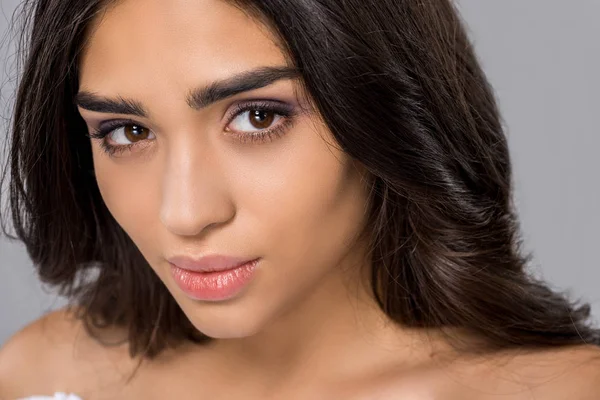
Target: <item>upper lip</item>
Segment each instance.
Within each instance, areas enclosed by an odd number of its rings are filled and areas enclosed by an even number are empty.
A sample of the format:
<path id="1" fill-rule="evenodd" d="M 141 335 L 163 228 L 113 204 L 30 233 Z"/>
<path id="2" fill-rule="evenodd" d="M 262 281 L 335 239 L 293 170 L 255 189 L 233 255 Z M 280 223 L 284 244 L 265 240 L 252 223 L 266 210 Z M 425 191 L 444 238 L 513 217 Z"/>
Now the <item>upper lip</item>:
<path id="1" fill-rule="evenodd" d="M 193 258 L 186 256 L 176 256 L 168 258 L 167 261 L 180 268 L 196 272 L 209 272 L 229 270 L 240 266 L 255 260 L 256 259 L 248 259 L 236 257 L 232 257 L 218 254 L 202 256 L 201 258 Z"/>

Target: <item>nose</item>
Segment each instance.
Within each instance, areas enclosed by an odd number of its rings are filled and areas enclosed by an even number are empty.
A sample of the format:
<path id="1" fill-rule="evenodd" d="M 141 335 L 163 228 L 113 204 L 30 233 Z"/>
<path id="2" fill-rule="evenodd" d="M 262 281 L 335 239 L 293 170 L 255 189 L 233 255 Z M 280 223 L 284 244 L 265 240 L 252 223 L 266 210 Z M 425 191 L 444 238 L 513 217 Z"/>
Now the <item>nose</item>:
<path id="1" fill-rule="evenodd" d="M 186 236 L 199 235 L 209 227 L 227 222 L 235 216 L 235 208 L 232 200 L 228 195 L 226 184 L 217 157 L 207 149 L 203 149 L 197 144 L 182 145 L 171 149 L 166 156 L 163 178 L 160 218 L 163 225 L 173 234 Z"/>

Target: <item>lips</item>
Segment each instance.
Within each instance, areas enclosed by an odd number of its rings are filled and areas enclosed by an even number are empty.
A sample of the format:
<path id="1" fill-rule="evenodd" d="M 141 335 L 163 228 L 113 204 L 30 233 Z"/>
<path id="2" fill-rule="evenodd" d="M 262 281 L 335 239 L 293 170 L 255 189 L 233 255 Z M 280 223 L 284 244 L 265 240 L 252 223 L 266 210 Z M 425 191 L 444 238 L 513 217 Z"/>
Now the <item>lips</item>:
<path id="1" fill-rule="evenodd" d="M 229 300 L 239 296 L 250 284 L 256 275 L 259 258 L 245 263 L 238 264 L 239 266 L 228 269 L 222 269 L 220 271 L 206 272 L 210 269 L 215 269 L 215 264 L 209 267 L 205 264 L 196 263 L 187 265 L 196 268 L 204 267 L 203 271 L 195 271 L 181 268 L 171 263 L 170 273 L 174 283 L 178 286 L 181 291 L 194 300 L 209 301 L 220 301 Z M 220 264 L 216 264 L 221 268 L 225 268 L 238 263 L 238 261 L 231 258 L 225 259 L 221 259 Z"/>
<path id="2" fill-rule="evenodd" d="M 257 259 L 235 257 L 217 254 L 209 255 L 199 258 L 194 258 L 186 256 L 175 256 L 167 259 L 168 262 L 179 268 L 195 272 L 211 272 L 231 270 L 255 260 Z"/>

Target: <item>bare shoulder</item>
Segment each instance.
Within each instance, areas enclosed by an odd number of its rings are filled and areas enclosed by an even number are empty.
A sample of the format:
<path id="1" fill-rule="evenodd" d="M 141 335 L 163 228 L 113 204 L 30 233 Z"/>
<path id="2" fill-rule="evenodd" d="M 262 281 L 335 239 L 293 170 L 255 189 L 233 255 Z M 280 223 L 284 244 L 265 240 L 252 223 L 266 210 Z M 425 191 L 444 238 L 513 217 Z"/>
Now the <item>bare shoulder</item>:
<path id="1" fill-rule="evenodd" d="M 551 399 L 562 399 L 567 398 L 575 400 L 591 400 L 600 398 L 600 346 L 590 345 L 583 345 L 575 347 L 552 351 L 533 357 L 531 370 L 537 363 L 541 368 L 548 367 L 548 379 L 542 382 L 534 388 L 534 393 L 540 398 Z"/>
<path id="2" fill-rule="evenodd" d="M 600 400 L 600 347 L 591 345 L 580 345 L 547 350 L 516 350 L 494 355 L 478 356 L 466 356 L 450 352 L 432 362 L 417 368 L 392 370 L 383 381 L 379 381 L 377 387 L 369 387 L 369 395 L 363 394 L 353 397 L 358 399 L 375 398 L 384 400 L 401 399 L 438 400 L 462 400 L 466 399 L 483 400 L 528 400 L 533 399 L 556 400 Z M 374 392 L 379 397 L 372 397 Z"/>
<path id="3" fill-rule="evenodd" d="M 600 399 L 600 347 L 593 345 L 578 345 L 546 350 L 515 351 L 496 356 L 457 361 L 443 374 L 447 384 L 444 388 L 451 397 L 441 397 L 456 399 L 466 398 L 489 399 L 504 398 L 508 400 L 522 400 L 536 398 L 551 400 L 571 399 L 576 400 Z"/>
<path id="4" fill-rule="evenodd" d="M 0 392 L 3 398 L 12 398 L 25 395 L 25 388 L 33 390 L 44 389 L 50 389 L 55 377 L 56 371 L 61 370 L 68 366 L 65 348 L 73 346 L 73 340 L 79 329 L 79 324 L 72 319 L 68 312 L 60 310 L 49 313 L 30 323 L 11 337 L 0 350 Z"/>
<path id="5" fill-rule="evenodd" d="M 81 321 L 77 319 L 73 311 L 64 308 L 49 313 L 32 322 L 11 337 L 0 350 L 0 399 L 11 399 L 38 394 L 50 394 L 56 391 L 71 391 L 80 393 L 94 387 L 99 379 L 105 380 L 112 374 L 124 368 L 126 347 L 106 347 L 88 335 Z"/>

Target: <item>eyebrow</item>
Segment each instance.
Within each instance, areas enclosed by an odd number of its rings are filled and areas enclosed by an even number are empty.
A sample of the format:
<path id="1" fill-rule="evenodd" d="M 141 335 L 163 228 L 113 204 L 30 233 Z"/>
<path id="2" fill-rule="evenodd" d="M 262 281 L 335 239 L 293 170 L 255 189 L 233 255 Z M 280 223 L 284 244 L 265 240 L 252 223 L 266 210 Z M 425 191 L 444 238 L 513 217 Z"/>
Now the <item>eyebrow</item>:
<path id="1" fill-rule="evenodd" d="M 186 102 L 191 108 L 198 110 L 209 106 L 214 103 L 243 92 L 254 90 L 270 85 L 279 80 L 286 79 L 296 79 L 300 77 L 300 71 L 294 67 L 282 66 L 265 66 L 236 74 L 227 78 L 215 81 L 207 85 L 193 89 L 187 95 Z M 76 94 L 74 101 L 76 105 L 86 110 L 104 113 L 111 113 L 133 115 L 144 118 L 148 118 L 149 114 L 142 104 L 138 101 L 121 97 L 111 98 L 100 96 L 90 91 L 82 90 Z"/>

